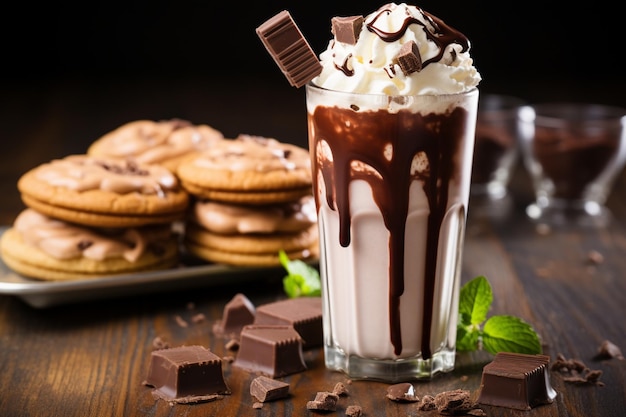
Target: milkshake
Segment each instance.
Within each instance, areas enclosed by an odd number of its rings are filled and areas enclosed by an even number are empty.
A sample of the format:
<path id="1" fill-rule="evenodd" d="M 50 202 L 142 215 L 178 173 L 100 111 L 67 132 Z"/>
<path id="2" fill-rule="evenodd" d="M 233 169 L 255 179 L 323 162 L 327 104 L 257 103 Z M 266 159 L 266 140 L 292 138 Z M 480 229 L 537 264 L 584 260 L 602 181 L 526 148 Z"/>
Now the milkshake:
<path id="1" fill-rule="evenodd" d="M 322 70 L 306 87 L 310 150 L 320 233 L 320 270 L 322 278 L 325 362 L 328 368 L 343 371 L 351 377 L 394 382 L 430 377 L 436 373 L 453 370 L 454 362 L 461 261 L 470 182 L 480 76 L 469 54 L 470 44 L 465 36 L 436 17 L 414 6 L 390 3 L 365 17 L 357 16 L 334 18 L 331 25 L 334 37 L 320 57 Z"/>

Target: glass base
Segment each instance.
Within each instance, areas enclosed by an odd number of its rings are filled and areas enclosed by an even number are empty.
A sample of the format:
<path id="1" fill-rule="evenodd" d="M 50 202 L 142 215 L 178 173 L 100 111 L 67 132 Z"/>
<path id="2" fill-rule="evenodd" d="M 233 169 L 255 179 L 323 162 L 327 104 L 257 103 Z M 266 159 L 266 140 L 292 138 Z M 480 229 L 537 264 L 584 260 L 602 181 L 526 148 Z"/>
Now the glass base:
<path id="1" fill-rule="evenodd" d="M 526 215 L 537 223 L 555 227 L 567 226 L 593 227 L 591 228 L 605 227 L 610 223 L 611 217 L 611 213 L 607 208 L 596 202 L 585 202 L 581 201 L 571 202 L 567 202 L 559 200 L 553 200 L 543 203 L 540 201 L 530 204 L 526 209 Z"/>
<path id="2" fill-rule="evenodd" d="M 429 379 L 439 372 L 449 372 L 454 369 L 455 353 L 454 349 L 437 352 L 429 359 L 413 358 L 389 360 L 368 359 L 352 355 L 346 355 L 342 350 L 326 345 L 324 349 L 326 367 L 331 370 L 345 372 L 351 379 L 360 380 L 364 379 L 389 383 L 407 382 L 412 380 Z"/>

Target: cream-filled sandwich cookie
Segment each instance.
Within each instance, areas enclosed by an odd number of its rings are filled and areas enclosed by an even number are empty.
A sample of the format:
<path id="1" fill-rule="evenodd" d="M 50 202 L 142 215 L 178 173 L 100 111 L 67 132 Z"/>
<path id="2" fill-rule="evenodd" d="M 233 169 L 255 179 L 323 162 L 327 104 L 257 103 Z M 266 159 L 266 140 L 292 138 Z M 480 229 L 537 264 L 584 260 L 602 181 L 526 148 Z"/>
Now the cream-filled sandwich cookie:
<path id="1" fill-rule="evenodd" d="M 86 227 L 51 218 L 32 209 L 27 208 L 18 215 L 12 227 L 6 230 L 0 241 L 0 249 L 3 260 L 11 269 L 25 276 L 43 280 L 73 280 L 169 268 L 177 265 L 179 252 L 178 239 L 169 225 L 158 225 L 134 228 L 112 229 Z"/>
<path id="2" fill-rule="evenodd" d="M 197 125 L 185 120 L 178 119 L 162 120 L 163 121 L 139 120 L 129 122 L 100 137 L 91 144 L 87 151 L 88 155 L 131 160 L 139 164 L 160 164 L 175 172 L 180 161 L 188 156 L 207 149 L 223 139 L 223 134 L 214 128 L 205 124 Z"/>
<path id="3" fill-rule="evenodd" d="M 64 158 L 50 161 L 28 171 L 18 181 L 18 189 L 25 204 L 46 215 L 70 222 L 99 227 L 126 227 L 171 222 L 183 218 L 189 202 L 189 194 L 179 186 L 179 182 L 175 175 L 165 167 L 158 165 L 137 164 L 131 161 L 81 155 L 71 155 Z"/>
<path id="4" fill-rule="evenodd" d="M 281 264 L 277 254 L 283 249 L 291 259 L 303 259 L 316 258 L 319 252 L 316 219 L 315 203 L 312 196 L 306 196 L 294 202 L 266 205 L 240 205 L 203 201 L 196 202 L 191 211 L 185 234 L 185 245 L 189 252 L 208 261 L 227 264 L 253 266 L 269 266 Z"/>
<path id="5" fill-rule="evenodd" d="M 308 151 L 295 145 L 281 142 L 273 138 L 245 135 L 241 135 L 234 139 L 225 140 L 208 149 L 200 154 L 186 159 L 179 165 L 177 172 L 183 186 L 192 194 L 201 198 L 225 202 L 251 204 L 267 204 L 293 201 L 312 192 L 311 163 Z"/>

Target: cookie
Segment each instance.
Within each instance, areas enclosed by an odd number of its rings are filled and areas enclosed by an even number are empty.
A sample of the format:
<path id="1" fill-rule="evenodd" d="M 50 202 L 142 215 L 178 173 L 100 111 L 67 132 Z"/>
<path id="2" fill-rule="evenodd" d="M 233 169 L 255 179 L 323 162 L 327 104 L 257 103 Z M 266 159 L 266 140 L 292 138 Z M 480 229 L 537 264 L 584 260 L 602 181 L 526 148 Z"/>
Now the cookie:
<path id="1" fill-rule="evenodd" d="M 280 264 L 278 253 L 282 249 L 292 258 L 303 259 L 316 257 L 318 238 L 315 203 L 313 197 L 309 195 L 292 202 L 263 205 L 245 205 L 205 201 L 198 201 L 192 206 L 185 233 L 185 247 L 196 256 L 212 262 L 251 266 L 271 266 Z"/>
<path id="2" fill-rule="evenodd" d="M 93 228 L 72 224 L 46 216 L 32 209 L 25 209 L 16 218 L 13 225 L 5 231 L 0 241 L 0 249 L 3 260 L 8 267 L 25 276 L 43 280 L 73 280 L 170 268 L 178 264 L 179 248 L 178 238 L 167 224 L 139 228 L 109 229 Z"/>
<path id="3" fill-rule="evenodd" d="M 178 167 L 177 172 L 183 186 L 189 193 L 204 199 L 241 204 L 266 204 L 293 201 L 303 196 L 311 194 L 312 181 L 311 174 L 311 163 L 308 151 L 295 145 L 281 142 L 275 139 L 256 136 L 241 135 L 235 139 L 225 140 L 196 156 L 185 159 Z"/>
<path id="4" fill-rule="evenodd" d="M 194 224 L 188 224 L 185 233 L 185 247 L 191 254 L 211 262 L 242 266 L 277 266 L 281 264 L 278 256 L 279 250 L 284 250 L 290 259 L 315 259 L 318 255 L 318 241 L 317 226 L 313 226 L 305 231 L 294 233 L 290 233 L 259 235 L 246 234 L 224 235 L 210 232 Z"/>
<path id="5" fill-rule="evenodd" d="M 217 142 L 223 140 L 223 134 L 209 125 L 195 125 L 188 121 L 176 119 L 162 121 L 140 120 L 129 122 L 100 137 L 89 146 L 87 154 L 92 156 L 123 159 L 128 159 L 140 164 L 160 164 L 175 172 L 180 161 L 187 157 L 210 147 Z"/>
<path id="6" fill-rule="evenodd" d="M 57 159 L 34 168 L 24 174 L 18 181 L 18 189 L 24 204 L 46 215 L 66 221 L 90 226 L 111 227 L 128 227 L 171 222 L 183 218 L 189 202 L 189 194 L 179 186 L 178 180 L 172 172 L 160 165 L 140 165 L 130 161 L 83 155 L 71 155 L 61 159 Z"/>

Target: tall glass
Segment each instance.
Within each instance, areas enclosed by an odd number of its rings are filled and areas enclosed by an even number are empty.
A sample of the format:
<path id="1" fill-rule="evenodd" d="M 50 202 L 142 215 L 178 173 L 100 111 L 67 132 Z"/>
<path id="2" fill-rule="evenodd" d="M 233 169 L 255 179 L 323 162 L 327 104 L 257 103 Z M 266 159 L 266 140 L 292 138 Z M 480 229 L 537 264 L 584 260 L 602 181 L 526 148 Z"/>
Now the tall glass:
<path id="1" fill-rule="evenodd" d="M 454 368 L 456 332 L 462 251 L 469 194 L 478 98 L 478 90 L 450 95 L 394 96 L 346 93 L 328 90 L 309 84 L 307 88 L 307 102 L 309 139 L 320 234 L 320 267 L 322 280 L 325 363 L 328 368 L 345 372 L 352 378 L 378 380 L 391 383 L 432 377 L 436 372 L 447 372 Z"/>

